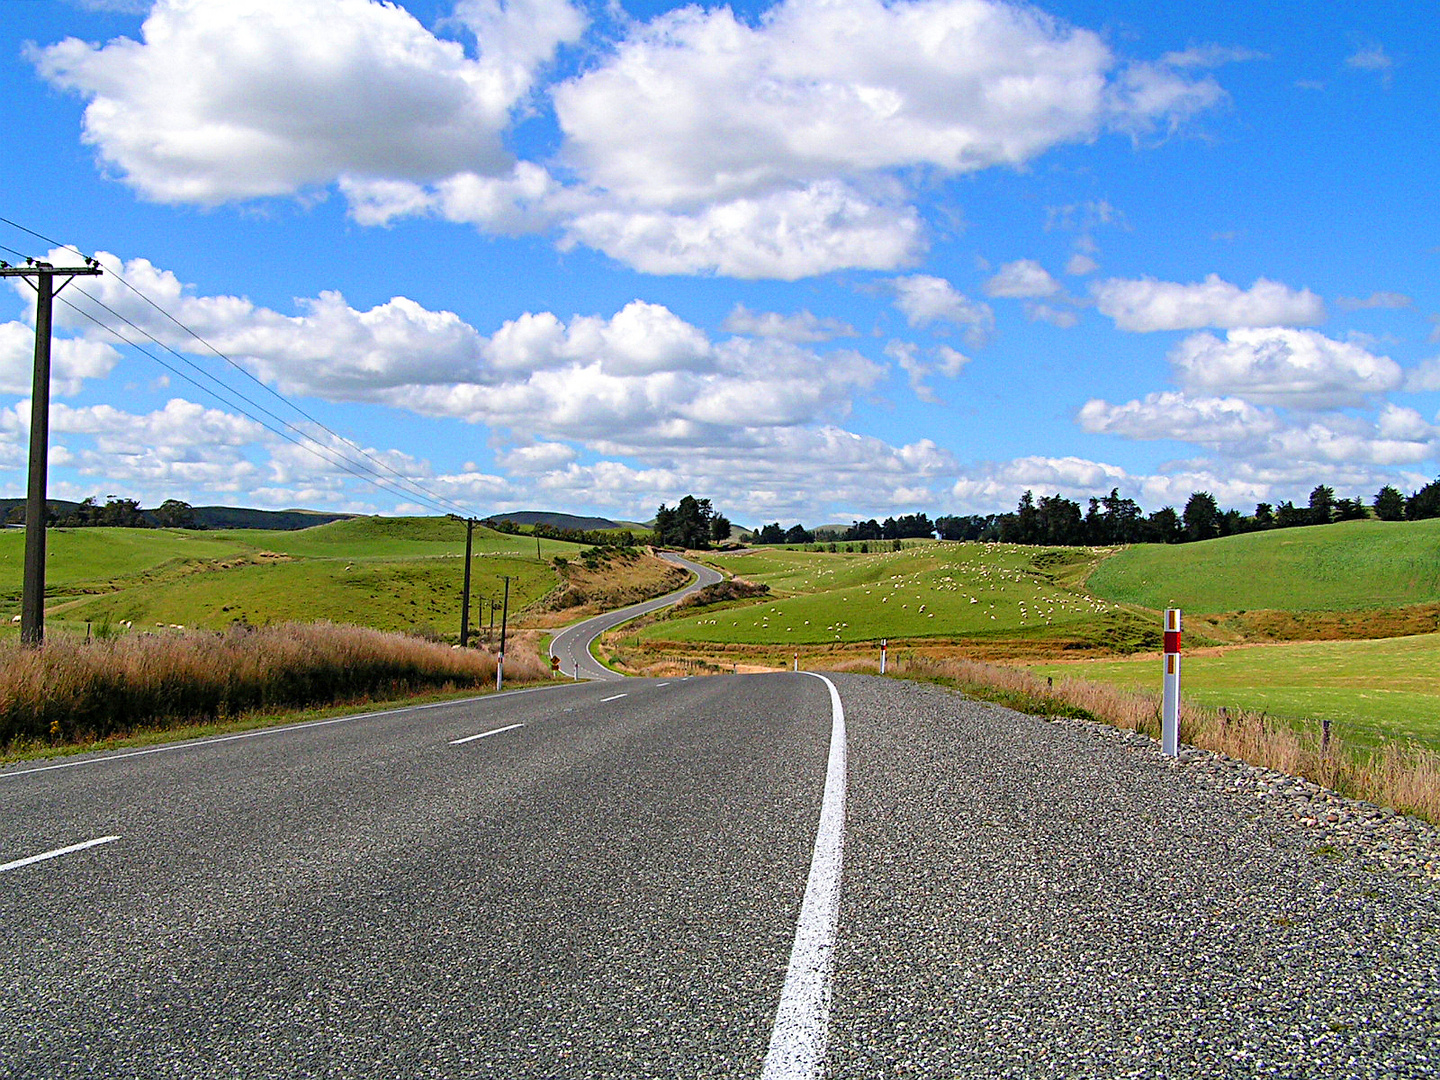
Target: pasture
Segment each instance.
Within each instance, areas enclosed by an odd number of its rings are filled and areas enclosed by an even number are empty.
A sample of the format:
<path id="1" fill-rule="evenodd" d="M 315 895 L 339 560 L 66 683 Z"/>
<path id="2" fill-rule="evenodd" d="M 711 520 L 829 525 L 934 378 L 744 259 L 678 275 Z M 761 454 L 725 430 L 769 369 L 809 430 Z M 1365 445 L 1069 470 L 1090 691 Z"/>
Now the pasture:
<path id="1" fill-rule="evenodd" d="M 1159 610 L 1176 605 L 1195 615 L 1265 609 L 1294 612 L 1375 609 L 1440 601 L 1440 519 L 1411 522 L 1357 521 L 1246 534 L 1183 545 L 1133 545 L 1098 564 L 1086 585 L 1097 598 Z"/>
<path id="2" fill-rule="evenodd" d="M 1044 651 L 1054 645 L 1122 652 L 1153 645 L 1158 640 L 1131 608 L 1090 597 L 1077 583 L 1100 556 L 1088 550 L 1031 548 L 1014 545 L 929 543 L 869 554 L 767 550 L 710 557 L 708 562 L 726 571 L 772 587 L 772 596 L 758 603 L 687 610 L 643 628 L 635 634 L 641 641 L 769 646 L 836 646 L 877 640 L 1007 642 Z"/>
<path id="3" fill-rule="evenodd" d="M 136 629 L 175 625 L 222 629 L 239 620 L 257 625 L 294 620 L 350 623 L 386 630 L 433 630 L 450 637 L 458 632 L 465 537 L 464 524 L 442 518 L 358 518 L 296 531 L 238 530 L 206 532 L 148 529 L 52 529 L 47 538 L 47 625 L 54 632 L 84 635 L 85 624 L 114 626 L 129 620 Z M 511 576 L 511 616 L 552 590 L 558 581 L 549 559 L 581 550 L 574 544 L 541 540 L 538 560 L 534 538 L 500 534 L 484 527 L 475 529 L 472 574 L 472 625 L 489 625 L 482 598 L 501 598 L 504 576 Z M 19 611 L 24 535 L 21 529 L 0 531 L 0 613 L 8 636 L 16 632 L 10 618 Z"/>

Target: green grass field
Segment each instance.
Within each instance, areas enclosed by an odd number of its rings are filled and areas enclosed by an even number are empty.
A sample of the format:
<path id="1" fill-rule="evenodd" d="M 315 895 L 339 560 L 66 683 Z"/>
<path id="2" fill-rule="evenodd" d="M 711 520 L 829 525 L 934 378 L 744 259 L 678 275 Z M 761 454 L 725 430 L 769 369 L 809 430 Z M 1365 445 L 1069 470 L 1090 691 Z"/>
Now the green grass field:
<path id="1" fill-rule="evenodd" d="M 1440 634 L 1361 641 L 1334 641 L 1250 646 L 1185 655 L 1182 662 L 1183 694 L 1198 704 L 1264 711 L 1288 720 L 1332 720 L 1346 739 L 1370 745 L 1384 738 L 1413 739 L 1440 750 Z M 1159 692 L 1161 679 L 1159 658 L 1153 656 L 1133 659 L 1030 665 L 1033 672 L 1058 678 L 1073 677 Z"/>
<path id="2" fill-rule="evenodd" d="M 1089 597 L 1073 583 L 1087 571 L 1097 556 L 1089 551 L 1027 548 L 1009 545 L 929 543 L 869 555 L 781 550 L 712 557 L 710 563 L 750 580 L 770 585 L 775 597 L 764 602 L 666 619 L 639 632 L 642 638 L 679 642 L 715 642 L 748 645 L 819 645 L 891 639 L 1081 638 L 1087 641 L 1114 640 L 1119 648 L 1137 631 L 1135 616 L 1125 608 Z"/>
<path id="3" fill-rule="evenodd" d="M 1100 563 L 1086 583 L 1096 596 L 1112 602 L 1158 609 L 1174 606 L 1197 613 L 1266 609 L 1290 611 L 1353 610 L 1440 601 L 1440 518 L 1417 522 L 1359 521 L 1248 534 L 1185 545 L 1135 545 Z"/>
<path id="4" fill-rule="evenodd" d="M 207 532 L 135 529 L 56 529 L 47 536 L 47 624 L 54 630 L 83 633 L 85 624 L 132 622 L 136 629 L 175 624 L 220 629 L 241 618 L 256 624 L 296 619 L 354 623 L 391 631 L 431 627 L 446 635 L 458 632 L 465 531 L 461 523 L 442 518 L 359 518 L 297 531 L 234 530 Z M 504 574 L 511 577 L 511 613 L 541 597 L 557 583 L 548 559 L 557 554 L 575 555 L 578 545 L 542 540 L 537 562 L 535 540 L 477 527 L 474 536 L 472 623 L 489 622 L 480 597 L 502 595 Z M 15 633 L 11 617 L 19 611 L 24 537 L 22 529 L 0 532 L 0 613 L 6 633 Z"/>

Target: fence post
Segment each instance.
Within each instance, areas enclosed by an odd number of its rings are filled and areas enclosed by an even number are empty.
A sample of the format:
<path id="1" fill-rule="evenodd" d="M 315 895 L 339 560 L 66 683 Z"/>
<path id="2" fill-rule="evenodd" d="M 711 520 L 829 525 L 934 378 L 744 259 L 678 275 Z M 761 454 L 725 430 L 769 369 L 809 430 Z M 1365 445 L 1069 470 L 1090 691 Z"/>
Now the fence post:
<path id="1" fill-rule="evenodd" d="M 1161 734 L 1162 752 L 1167 756 L 1178 757 L 1181 672 L 1181 609 L 1168 607 L 1165 612 L 1163 693 L 1162 698 L 1162 730 Z"/>

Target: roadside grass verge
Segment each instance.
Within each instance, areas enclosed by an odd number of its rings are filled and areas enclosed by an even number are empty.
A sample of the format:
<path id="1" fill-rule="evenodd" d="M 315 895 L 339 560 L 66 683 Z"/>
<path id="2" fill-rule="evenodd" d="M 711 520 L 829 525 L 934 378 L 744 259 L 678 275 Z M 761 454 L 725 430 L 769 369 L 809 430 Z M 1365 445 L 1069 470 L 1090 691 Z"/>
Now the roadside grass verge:
<path id="1" fill-rule="evenodd" d="M 91 743 L 145 729 L 175 728 L 285 710 L 395 698 L 426 691 L 477 691 L 493 685 L 496 659 L 486 651 L 457 649 L 406 636 L 350 626 L 292 623 L 258 629 L 233 629 L 224 633 L 137 634 L 89 642 L 55 639 L 35 650 L 8 643 L 0 644 L 0 747 L 17 750 L 69 743 Z M 532 642 L 514 641 L 506 666 L 506 681 L 524 683 L 548 680 L 549 674 Z"/>
<path id="2" fill-rule="evenodd" d="M 154 726 L 141 725 L 128 732 L 90 741 L 59 743 L 20 740 L 0 749 L 0 764 L 37 760 L 51 760 L 81 754 L 135 749 L 349 716 L 357 716 L 428 704 L 470 699 L 494 691 L 492 683 L 484 689 L 469 688 L 409 693 L 399 696 L 363 697 L 330 705 L 307 708 L 259 710 L 231 719 Z"/>
<path id="3" fill-rule="evenodd" d="M 1389 742 L 1372 749 L 1351 747 L 1333 733 L 1327 744 L 1317 728 L 1298 729 L 1251 710 L 1223 711 L 1183 702 L 1180 737 L 1184 743 L 1309 780 L 1352 798 L 1361 799 L 1440 824 L 1440 753 L 1414 743 Z M 1019 668 L 962 660 L 906 657 L 888 668 L 896 677 L 941 683 L 980 699 L 993 701 L 1029 714 L 1090 719 L 1159 738 L 1160 695 L 1074 678 L 1050 679 Z M 842 664 L 838 670 L 876 671 L 878 665 L 869 660 Z"/>
<path id="4" fill-rule="evenodd" d="M 1414 741 L 1440 751 L 1440 634 L 1428 634 L 1373 640 L 1271 644 L 1186 652 L 1183 671 L 1185 698 L 1201 706 L 1262 711 L 1301 724 L 1329 719 L 1350 743 L 1378 746 L 1387 741 Z M 1158 687 L 1161 665 L 1156 655 L 1134 658 L 1027 664 L 1032 673 L 1058 680 L 1072 678 L 1104 683 L 1132 691 Z"/>

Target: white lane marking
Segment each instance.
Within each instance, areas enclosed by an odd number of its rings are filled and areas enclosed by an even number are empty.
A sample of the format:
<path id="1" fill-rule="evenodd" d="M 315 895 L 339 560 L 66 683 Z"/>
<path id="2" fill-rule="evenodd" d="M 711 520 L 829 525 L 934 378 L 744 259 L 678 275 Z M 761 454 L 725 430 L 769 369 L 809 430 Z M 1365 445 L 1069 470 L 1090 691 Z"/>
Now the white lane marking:
<path id="1" fill-rule="evenodd" d="M 846 733 L 843 707 L 838 691 L 830 679 L 812 672 L 803 673 L 823 681 L 829 689 L 832 708 L 832 727 L 823 799 L 809 877 L 761 1080 L 812 1080 L 822 1075 L 826 1050 L 831 994 L 830 984 L 838 925 L 845 817 L 846 759 Z"/>
<path id="2" fill-rule="evenodd" d="M 601 703 L 607 703 L 628 696 L 628 692 L 601 699 Z"/>
<path id="3" fill-rule="evenodd" d="M 112 835 L 93 839 L 46 852 L 0 865 L 0 872 L 11 870 L 118 840 L 119 836 Z"/>
<path id="4" fill-rule="evenodd" d="M 499 698 L 549 690 L 550 685 L 449 701 L 360 714 L 290 725 L 282 724 L 237 734 L 201 740 L 182 741 L 151 748 L 26 769 L 0 772 L 0 782 L 12 777 L 82 766 L 106 763 L 128 758 L 216 744 L 325 726 L 416 711 L 495 700 Z"/>
<path id="5" fill-rule="evenodd" d="M 477 734 L 450 741 L 450 745 L 459 745 L 526 726 L 523 722 L 514 724 L 495 729 L 490 730 Z"/>
<path id="6" fill-rule="evenodd" d="M 667 686 L 671 684 L 667 681 L 663 681 L 665 682 L 660 682 L 656 684 L 657 688 Z"/>

